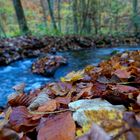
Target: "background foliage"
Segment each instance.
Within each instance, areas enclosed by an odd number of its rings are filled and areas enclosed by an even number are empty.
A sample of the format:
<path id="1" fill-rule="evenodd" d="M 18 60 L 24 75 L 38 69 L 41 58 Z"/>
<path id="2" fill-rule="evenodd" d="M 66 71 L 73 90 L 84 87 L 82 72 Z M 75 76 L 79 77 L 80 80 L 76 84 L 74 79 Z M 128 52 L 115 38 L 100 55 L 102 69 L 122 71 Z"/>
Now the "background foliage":
<path id="1" fill-rule="evenodd" d="M 101 35 L 99 34 L 108 35 L 120 35 L 135 34 L 139 33 L 140 29 L 139 27 L 140 23 L 140 0 L 50 0 L 51 5 L 51 9 L 54 17 L 54 21 L 53 22 L 50 14 L 50 10 L 48 4 L 48 0 L 21 0 L 22 5 L 29 30 L 34 35 L 40 36 L 45 35 L 63 35 L 68 34 L 91 35 Z M 21 35 L 18 24 L 15 11 L 13 6 L 13 2 L 10 0 L 0 0 L 0 33 L 1 37 L 5 37 L 16 36 Z M 56 23 L 56 28 L 54 28 L 54 22 Z"/>

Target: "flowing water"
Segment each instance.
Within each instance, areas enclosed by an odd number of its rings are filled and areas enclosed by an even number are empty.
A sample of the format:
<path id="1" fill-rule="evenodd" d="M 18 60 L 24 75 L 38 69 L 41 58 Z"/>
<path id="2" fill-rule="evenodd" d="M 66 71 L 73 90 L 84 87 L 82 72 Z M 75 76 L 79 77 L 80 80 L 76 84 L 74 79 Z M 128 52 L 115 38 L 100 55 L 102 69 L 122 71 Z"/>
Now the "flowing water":
<path id="1" fill-rule="evenodd" d="M 72 51 L 58 54 L 65 56 L 68 60 L 68 65 L 60 68 L 57 70 L 53 78 L 49 78 L 34 74 L 31 73 L 31 66 L 35 59 L 28 59 L 22 60 L 15 62 L 8 66 L 2 67 L 0 67 L 0 106 L 6 105 L 8 93 L 9 94 L 10 94 L 14 92 L 12 88 L 15 85 L 21 83 L 26 83 L 26 87 L 25 90 L 28 91 L 37 88 L 46 83 L 49 82 L 56 80 L 57 80 L 61 77 L 66 75 L 69 72 L 75 70 L 73 71 L 79 70 L 90 64 L 96 65 L 102 60 L 106 58 L 111 55 L 112 52 L 115 51 L 122 52 L 126 50 L 140 50 L 140 46 L 131 46 L 125 47 L 127 46 L 123 46 L 121 47 L 115 48 L 111 48 L 91 49 L 75 51 Z"/>

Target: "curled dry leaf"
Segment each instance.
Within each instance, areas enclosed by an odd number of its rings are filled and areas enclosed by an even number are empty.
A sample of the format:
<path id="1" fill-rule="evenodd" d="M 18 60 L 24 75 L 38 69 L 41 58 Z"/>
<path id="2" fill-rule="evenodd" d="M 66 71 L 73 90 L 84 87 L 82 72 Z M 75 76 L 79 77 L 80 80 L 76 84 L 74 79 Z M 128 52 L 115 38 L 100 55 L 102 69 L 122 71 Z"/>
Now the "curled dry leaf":
<path id="1" fill-rule="evenodd" d="M 19 94 L 24 92 L 25 84 L 26 83 L 21 83 L 19 84 L 14 86 L 13 89 L 17 92 L 15 93 L 19 93 Z"/>
<path id="2" fill-rule="evenodd" d="M 40 117 L 39 119 L 38 117 L 35 121 L 35 119 L 31 119 L 34 117 L 30 114 L 29 115 L 28 109 L 24 106 L 21 106 L 13 108 L 12 113 L 10 115 L 9 121 L 13 129 L 17 132 L 27 132 L 31 131 L 36 127 L 39 122 Z"/>
<path id="3" fill-rule="evenodd" d="M 19 94 L 13 94 L 10 96 L 9 96 L 8 100 L 8 104 L 13 107 L 20 106 L 24 106 L 28 107 L 32 101 L 34 99 L 36 95 L 34 94 L 35 95 L 31 94 L 33 95 L 27 95 L 23 93 Z"/>
<path id="4" fill-rule="evenodd" d="M 40 106 L 48 102 L 50 99 L 47 94 L 43 93 L 42 93 L 38 95 L 29 106 L 28 109 L 31 110 L 35 110 Z"/>
<path id="5" fill-rule="evenodd" d="M 49 90 L 50 89 L 54 95 L 59 96 L 64 96 L 65 95 L 72 90 L 72 85 L 70 83 L 62 82 L 57 82 L 59 83 L 54 83 L 50 84 Z"/>
<path id="6" fill-rule="evenodd" d="M 75 128 L 76 130 L 75 124 L 73 120 L 70 112 L 67 112 L 60 114 L 48 119 L 45 123 L 44 121 L 44 125 L 41 129 L 40 127 L 37 138 L 39 140 L 75 140 Z"/>

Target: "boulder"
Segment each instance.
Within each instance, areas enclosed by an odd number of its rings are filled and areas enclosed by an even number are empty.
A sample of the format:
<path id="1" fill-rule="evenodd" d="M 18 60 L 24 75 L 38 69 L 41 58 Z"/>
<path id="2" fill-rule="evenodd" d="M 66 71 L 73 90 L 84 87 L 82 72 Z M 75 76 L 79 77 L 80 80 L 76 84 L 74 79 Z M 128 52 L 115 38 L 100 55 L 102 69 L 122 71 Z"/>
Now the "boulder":
<path id="1" fill-rule="evenodd" d="M 35 62 L 32 64 L 32 72 L 38 74 L 44 75 L 48 77 L 50 77 L 54 75 L 56 70 L 60 67 L 66 65 L 67 63 L 66 57 L 65 59 L 63 56 L 54 56 L 50 55 L 52 56 L 47 56 L 40 58 Z"/>
<path id="2" fill-rule="evenodd" d="M 88 118 L 85 114 L 85 111 L 94 111 L 103 110 L 112 111 L 112 110 L 120 112 L 118 111 L 123 111 L 121 112 L 125 111 L 125 107 L 122 105 L 113 105 L 108 102 L 108 101 L 100 99 L 81 99 L 83 100 L 79 100 L 74 102 L 69 103 L 69 105 L 68 105 L 70 109 L 75 110 L 77 110 L 73 113 L 73 117 L 74 121 L 75 121 L 81 126 L 82 126 L 87 123 L 89 119 Z"/>

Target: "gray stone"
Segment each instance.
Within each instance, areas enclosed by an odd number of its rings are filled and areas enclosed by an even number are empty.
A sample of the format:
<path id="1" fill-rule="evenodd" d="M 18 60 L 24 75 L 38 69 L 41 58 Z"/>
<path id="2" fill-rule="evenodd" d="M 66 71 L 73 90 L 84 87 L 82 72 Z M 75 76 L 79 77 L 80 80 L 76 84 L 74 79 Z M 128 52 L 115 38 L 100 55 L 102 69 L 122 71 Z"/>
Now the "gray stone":
<path id="1" fill-rule="evenodd" d="M 84 111 L 89 110 L 109 110 L 107 111 L 115 110 L 119 112 L 120 111 L 125 111 L 125 107 L 122 105 L 113 105 L 108 102 L 109 101 L 104 100 L 97 98 L 99 99 L 89 99 L 91 100 L 87 99 L 80 100 L 73 102 L 69 103 L 69 108 L 70 108 L 74 110 L 77 110 L 73 113 L 73 117 L 74 121 L 75 121 L 81 126 L 86 123 L 87 123 L 89 119 L 88 119 L 84 113 Z"/>

